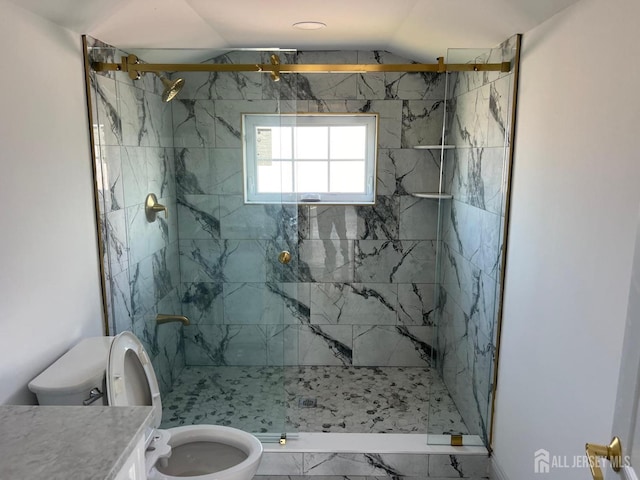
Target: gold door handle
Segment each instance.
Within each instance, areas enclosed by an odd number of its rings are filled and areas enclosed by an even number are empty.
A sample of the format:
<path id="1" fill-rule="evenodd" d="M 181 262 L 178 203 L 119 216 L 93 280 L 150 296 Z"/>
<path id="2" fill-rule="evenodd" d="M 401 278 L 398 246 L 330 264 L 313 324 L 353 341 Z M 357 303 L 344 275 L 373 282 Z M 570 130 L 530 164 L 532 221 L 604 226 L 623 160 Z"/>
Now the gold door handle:
<path id="1" fill-rule="evenodd" d="M 609 445 L 603 445 L 587 443 L 585 447 L 592 475 L 595 480 L 603 480 L 603 475 L 599 463 L 599 458 L 605 458 L 610 462 L 612 469 L 616 472 L 620 471 L 622 464 L 622 448 L 620 440 L 618 437 L 614 437 Z"/>
<path id="2" fill-rule="evenodd" d="M 291 260 L 291 255 L 289 251 L 284 250 L 279 254 L 278 259 L 278 261 L 282 264 L 288 264 Z"/>

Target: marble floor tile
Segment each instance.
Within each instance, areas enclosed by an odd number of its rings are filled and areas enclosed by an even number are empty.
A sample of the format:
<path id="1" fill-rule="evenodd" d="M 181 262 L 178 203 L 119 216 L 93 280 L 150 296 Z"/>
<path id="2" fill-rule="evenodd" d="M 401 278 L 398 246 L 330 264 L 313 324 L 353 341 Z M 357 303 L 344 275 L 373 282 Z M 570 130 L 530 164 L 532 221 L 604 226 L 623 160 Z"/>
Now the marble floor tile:
<path id="1" fill-rule="evenodd" d="M 171 392 L 163 397 L 163 428 L 206 423 L 231 426 L 255 433 L 266 432 L 279 433 L 283 431 L 295 432 L 404 433 L 468 433 L 466 426 L 436 372 L 427 367 L 355 367 L 351 366 L 321 367 L 186 367 L 176 379 Z M 301 398 L 316 398 L 317 404 L 315 408 L 300 407 Z"/>

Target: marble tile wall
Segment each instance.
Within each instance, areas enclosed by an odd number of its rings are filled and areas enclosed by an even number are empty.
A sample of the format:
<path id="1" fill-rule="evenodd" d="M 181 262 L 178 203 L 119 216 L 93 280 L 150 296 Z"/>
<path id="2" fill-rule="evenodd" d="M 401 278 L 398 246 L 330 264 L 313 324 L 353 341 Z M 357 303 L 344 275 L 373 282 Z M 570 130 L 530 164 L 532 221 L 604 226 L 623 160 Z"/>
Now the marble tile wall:
<path id="1" fill-rule="evenodd" d="M 256 476 L 256 480 L 309 480 L 313 479 L 334 480 L 349 478 L 359 480 L 381 480 L 391 478 L 395 479 L 409 477 L 428 479 L 462 478 L 469 479 L 488 478 L 488 458 L 486 454 L 482 455 L 411 454 L 339 453 L 272 453 L 268 452 L 263 454 L 262 460 Z"/>
<path id="2" fill-rule="evenodd" d="M 510 113 L 513 107 L 512 92 L 513 73 L 465 72 L 450 76 L 447 98 L 447 143 L 457 147 L 446 152 L 444 170 L 445 191 L 453 195 L 453 199 L 442 204 L 442 240 L 438 257 L 440 280 L 438 294 L 437 321 L 438 325 L 437 338 L 438 365 L 444 381 L 470 432 L 487 439 L 488 433 L 497 316 L 500 299 L 500 276 L 505 207 Z M 515 36 L 498 47 L 479 54 L 477 50 L 466 60 L 478 63 L 512 61 L 514 57 Z M 458 61 L 463 52 L 452 52 Z"/>
<path id="3" fill-rule="evenodd" d="M 281 365 L 425 366 L 431 362 L 434 342 L 433 321 L 438 209 L 437 202 L 412 197 L 411 192 L 438 191 L 440 152 L 414 150 L 414 145 L 439 143 L 443 130 L 445 78 L 436 74 L 385 73 L 371 74 L 283 75 L 279 83 L 259 73 L 185 73 L 186 86 L 173 107 L 179 234 L 181 297 L 183 311 L 194 323 L 184 330 L 187 365 Z M 376 112 L 380 114 L 378 162 L 377 203 L 373 206 L 312 206 L 245 205 L 243 201 L 241 113 L 297 112 Z M 280 54 L 282 63 L 408 63 L 406 59 L 381 51 L 315 51 Z M 231 52 L 215 59 L 217 63 L 268 63 L 268 54 L 257 52 Z M 293 261 L 285 268 L 275 260 L 281 249 L 292 251 Z"/>
<path id="4" fill-rule="evenodd" d="M 178 228 L 171 104 L 161 102 L 162 84 L 153 76 L 147 75 L 136 81 L 130 80 L 127 75 L 113 72 L 102 74 L 91 72 L 90 77 L 94 125 L 96 169 L 107 293 L 111 335 L 130 329 L 141 339 L 151 358 L 162 392 L 170 390 L 174 378 L 184 366 L 184 349 L 179 324 L 155 325 L 156 313 L 180 314 L 181 310 L 181 297 L 178 292 L 179 282 Z M 90 59 L 105 61 L 118 61 L 123 52 L 96 40 L 89 39 Z M 155 193 L 161 203 L 168 207 L 168 219 L 160 214 L 155 222 L 147 223 L 143 204 L 148 193 Z"/>

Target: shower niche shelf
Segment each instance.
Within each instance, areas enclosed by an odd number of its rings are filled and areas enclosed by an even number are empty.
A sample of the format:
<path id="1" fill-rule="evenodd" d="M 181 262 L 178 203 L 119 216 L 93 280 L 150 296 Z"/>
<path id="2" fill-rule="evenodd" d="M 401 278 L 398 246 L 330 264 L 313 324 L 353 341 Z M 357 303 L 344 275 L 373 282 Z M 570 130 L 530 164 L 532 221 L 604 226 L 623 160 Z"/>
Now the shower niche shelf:
<path id="1" fill-rule="evenodd" d="M 425 199 L 444 200 L 448 200 L 454 197 L 450 194 L 443 193 L 437 192 L 417 192 L 409 194 L 415 197 Z M 456 145 L 440 144 L 438 145 L 415 145 L 413 148 L 417 150 L 438 150 L 442 151 L 444 150 L 455 149 Z"/>
<path id="2" fill-rule="evenodd" d="M 450 194 L 434 192 L 419 192 L 417 193 L 411 193 L 412 196 L 425 199 L 431 199 L 446 200 L 451 199 L 454 197 Z"/>
<path id="3" fill-rule="evenodd" d="M 443 150 L 452 149 L 456 148 L 455 145 L 417 145 L 413 147 L 414 149 L 423 150 L 433 150 L 438 149 Z"/>
<path id="4" fill-rule="evenodd" d="M 444 200 L 449 200 L 454 197 L 450 194 L 443 193 L 437 192 L 418 192 L 414 193 L 409 193 L 414 197 L 425 199 Z M 413 148 L 417 150 L 440 150 L 441 152 L 445 150 L 455 149 L 457 147 L 454 145 L 442 143 L 437 145 L 433 144 L 419 145 L 415 145 Z M 439 190 L 442 190 L 442 168 L 440 168 L 440 185 Z M 443 159 L 444 162 L 444 156 Z"/>

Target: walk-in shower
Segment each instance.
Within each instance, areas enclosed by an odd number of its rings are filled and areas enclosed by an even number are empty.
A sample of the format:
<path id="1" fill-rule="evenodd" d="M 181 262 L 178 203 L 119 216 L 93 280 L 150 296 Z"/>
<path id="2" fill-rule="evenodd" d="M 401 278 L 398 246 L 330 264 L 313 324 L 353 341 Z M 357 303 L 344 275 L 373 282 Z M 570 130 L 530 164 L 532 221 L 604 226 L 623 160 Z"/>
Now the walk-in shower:
<path id="1" fill-rule="evenodd" d="M 163 392 L 165 426 L 211 422 L 269 435 L 298 432 L 411 433 L 446 435 L 453 442 L 468 434 L 489 442 L 500 303 L 518 41 L 516 36 L 493 50 L 450 50 L 447 58 L 426 66 L 382 51 L 270 51 L 184 52 L 184 58 L 200 58 L 199 63 L 143 63 L 146 51 L 126 52 L 92 39 L 86 38 L 89 93 L 108 332 L 131 330 L 143 341 L 152 358 Z M 375 204 L 333 204 L 311 201 L 290 202 L 282 189 L 276 201 L 247 203 L 245 193 L 250 184 L 242 114 L 278 115 L 283 132 L 297 113 L 319 117 L 328 114 L 376 114 Z M 263 132 L 255 137 L 269 145 L 255 155 L 255 168 L 284 175 L 284 159 L 296 169 L 324 159 L 293 153 L 272 154 L 276 137 Z M 149 223 L 143 209 L 149 193 L 170 212 Z M 190 325 L 156 322 L 158 314 L 188 317 Z M 176 72 L 173 79 L 159 79 L 161 72 Z M 290 253 L 289 262 L 282 262 L 282 252 Z"/>

